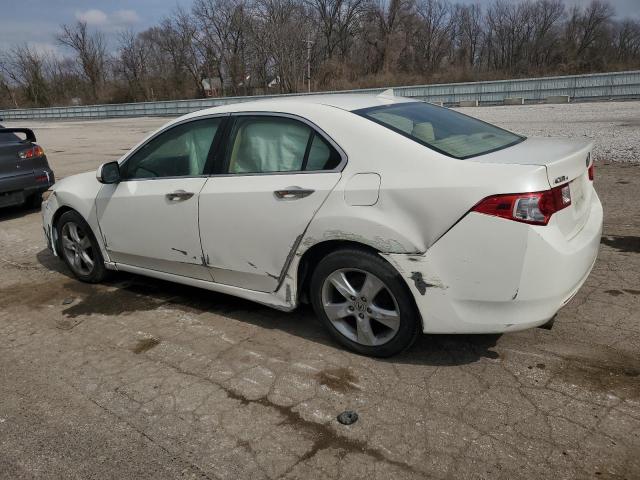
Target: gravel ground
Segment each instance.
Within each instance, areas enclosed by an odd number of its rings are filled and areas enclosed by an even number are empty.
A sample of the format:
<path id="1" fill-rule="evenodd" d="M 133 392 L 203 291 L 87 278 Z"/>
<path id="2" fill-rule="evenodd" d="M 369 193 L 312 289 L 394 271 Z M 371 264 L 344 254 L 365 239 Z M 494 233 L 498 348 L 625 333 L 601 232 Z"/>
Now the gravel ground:
<path id="1" fill-rule="evenodd" d="M 236 298 L 136 276 L 120 275 L 102 285 L 87 285 L 73 279 L 62 263 L 45 248 L 39 211 L 16 208 L 0 210 L 0 479 L 66 478 L 237 479 L 525 479 L 593 479 L 628 480 L 640 478 L 640 224 L 638 192 L 640 165 L 612 155 L 596 169 L 595 183 L 606 212 L 600 255 L 583 289 L 559 312 L 552 330 L 536 329 L 504 335 L 425 335 L 407 352 L 388 361 L 357 356 L 336 346 L 307 307 L 288 314 Z M 165 120 L 148 118 L 82 122 L 31 122 L 59 177 L 91 169 L 116 157 Z M 527 134 L 589 134 L 616 131 L 633 116 L 631 103 L 558 106 L 497 107 L 463 110 Z M 613 120 L 599 124 L 575 122 L 561 111 L 608 110 Z M 347 427 L 335 420 L 343 410 L 356 410 L 360 420 Z M 536 125 L 532 112 L 551 112 Z M 611 140 L 606 133 L 596 138 L 600 148 Z"/>
<path id="2" fill-rule="evenodd" d="M 457 109 L 464 113 L 528 136 L 563 136 L 576 138 L 583 137 L 595 142 L 594 157 L 600 161 L 627 162 L 640 162 L 640 101 L 631 101 L 627 102 L 606 102 L 576 103 L 565 105 L 534 105 L 463 108 Z"/>

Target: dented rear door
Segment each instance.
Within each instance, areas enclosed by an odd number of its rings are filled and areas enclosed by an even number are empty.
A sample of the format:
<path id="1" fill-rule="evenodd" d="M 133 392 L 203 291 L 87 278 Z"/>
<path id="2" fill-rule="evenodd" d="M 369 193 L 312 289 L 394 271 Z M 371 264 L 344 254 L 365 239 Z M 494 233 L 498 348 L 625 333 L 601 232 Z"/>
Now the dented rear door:
<path id="1" fill-rule="evenodd" d="M 346 159 L 337 146 L 305 122 L 279 114 L 247 114 L 234 117 L 227 139 L 222 172 L 208 179 L 200 194 L 199 205 L 199 227 L 204 257 L 215 282 L 263 292 L 275 291 L 283 280 L 288 266 L 307 226 L 341 177 L 341 169 Z"/>

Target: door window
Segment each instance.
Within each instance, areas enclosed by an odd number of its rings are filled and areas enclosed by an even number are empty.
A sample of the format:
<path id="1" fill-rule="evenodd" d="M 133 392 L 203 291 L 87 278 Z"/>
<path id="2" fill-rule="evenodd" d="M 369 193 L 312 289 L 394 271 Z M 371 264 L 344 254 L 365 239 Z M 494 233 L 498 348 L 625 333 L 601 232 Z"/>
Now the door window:
<path id="1" fill-rule="evenodd" d="M 121 166 L 121 177 L 128 180 L 139 179 L 169 177 L 196 176 L 203 175 L 212 144 L 222 120 L 221 118 L 211 118 L 181 124 L 155 137 L 142 147 Z"/>
<path id="2" fill-rule="evenodd" d="M 331 145 L 307 125 L 299 121 L 285 117 L 257 116 L 237 117 L 231 136 L 228 173 L 254 173 L 294 172 L 309 170 L 329 170 L 335 168 L 340 162 L 340 155 Z"/>

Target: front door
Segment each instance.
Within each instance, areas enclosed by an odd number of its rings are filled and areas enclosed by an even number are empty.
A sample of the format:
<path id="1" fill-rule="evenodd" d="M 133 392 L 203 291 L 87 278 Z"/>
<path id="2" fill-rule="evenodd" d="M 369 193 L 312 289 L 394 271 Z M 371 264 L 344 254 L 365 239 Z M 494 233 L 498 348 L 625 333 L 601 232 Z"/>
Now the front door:
<path id="1" fill-rule="evenodd" d="M 191 121 L 174 126 L 154 137 L 121 164 L 121 181 L 117 184 L 103 186 L 96 200 L 98 221 L 110 256 L 114 262 L 185 276 L 207 280 L 212 280 L 208 270 L 204 265 L 198 229 L 198 202 L 199 194 L 206 182 L 205 172 L 223 119 L 219 117 Z"/>
<path id="2" fill-rule="evenodd" d="M 201 239 L 204 257 L 215 282 L 264 292 L 275 291 L 281 281 L 292 252 L 309 223 L 341 176 L 339 169 L 342 163 L 342 157 L 331 143 L 307 124 L 293 118 L 271 115 L 238 115 L 233 117 L 221 174 L 210 177 L 201 192 L 199 213 Z"/>

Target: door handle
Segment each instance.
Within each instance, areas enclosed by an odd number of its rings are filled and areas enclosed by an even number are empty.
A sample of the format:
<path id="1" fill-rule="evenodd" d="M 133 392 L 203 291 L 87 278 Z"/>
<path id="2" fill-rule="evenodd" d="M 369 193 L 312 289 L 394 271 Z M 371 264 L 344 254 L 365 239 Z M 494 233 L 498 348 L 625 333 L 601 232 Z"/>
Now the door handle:
<path id="1" fill-rule="evenodd" d="M 168 193 L 165 196 L 168 200 L 173 201 L 181 201 L 186 200 L 192 197 L 195 194 L 192 192 L 187 192 L 183 190 L 176 190 L 176 191 Z"/>
<path id="2" fill-rule="evenodd" d="M 280 200 L 292 200 L 297 199 L 304 198 L 312 194 L 316 190 L 310 189 L 304 189 L 300 187 L 296 186 L 291 186 L 284 189 L 273 191 L 276 198 Z"/>

